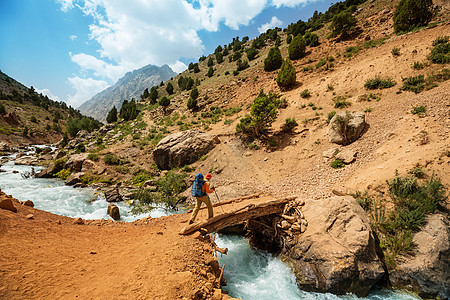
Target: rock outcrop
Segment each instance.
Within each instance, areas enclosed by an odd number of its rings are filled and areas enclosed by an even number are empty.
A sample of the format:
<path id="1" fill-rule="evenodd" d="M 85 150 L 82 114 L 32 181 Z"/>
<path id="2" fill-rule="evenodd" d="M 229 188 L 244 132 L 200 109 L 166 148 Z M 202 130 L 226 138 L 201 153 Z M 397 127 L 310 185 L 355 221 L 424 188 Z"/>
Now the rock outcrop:
<path id="1" fill-rule="evenodd" d="M 11 199 L 4 199 L 0 201 L 0 209 L 3 209 L 8 210 L 13 212 L 17 212 L 17 208 L 14 205 Z"/>
<path id="2" fill-rule="evenodd" d="M 189 130 L 187 131 L 179 132 L 166 137 L 159 142 L 153 153 L 154 159 L 157 166 L 162 170 L 166 170 L 195 162 L 203 155 L 209 152 L 219 141 L 218 137 L 201 131 L 193 130 Z"/>
<path id="3" fill-rule="evenodd" d="M 406 288 L 417 293 L 422 297 L 427 298 L 433 298 L 437 296 L 441 299 L 450 299 L 450 232 L 448 220 L 446 216 L 439 214 L 428 216 L 428 221 L 421 231 L 415 234 L 413 240 L 417 246 L 414 251 L 414 255 L 406 257 L 395 269 L 389 272 L 389 276 L 392 286 L 400 288 Z"/>
<path id="4" fill-rule="evenodd" d="M 330 121 L 328 129 L 329 142 L 345 145 L 349 144 L 353 142 L 359 138 L 364 129 L 366 124 L 365 119 L 364 113 L 360 112 L 352 112 L 342 111 L 337 113 L 336 113 Z"/>
<path id="5" fill-rule="evenodd" d="M 117 188 L 114 188 L 104 192 L 105 198 L 107 202 L 118 202 L 123 201 L 123 199 Z"/>
<path id="6" fill-rule="evenodd" d="M 70 176 L 65 180 L 65 184 L 69 186 L 72 186 L 76 184 L 81 182 L 81 178 L 83 177 L 85 173 L 81 172 L 78 172 L 70 174 Z"/>
<path id="7" fill-rule="evenodd" d="M 65 169 L 69 169 L 73 171 L 71 172 L 80 172 L 82 168 L 83 164 L 83 163 L 87 158 L 88 154 L 86 153 L 81 153 L 83 154 L 78 154 L 72 155 L 68 161 L 66 163 L 64 167 Z"/>
<path id="8" fill-rule="evenodd" d="M 109 203 L 107 210 L 108 215 L 116 221 L 120 219 L 120 213 L 119 209 L 115 204 L 111 203 Z"/>
<path id="9" fill-rule="evenodd" d="M 359 296 L 366 296 L 374 284 L 381 279 L 385 272 L 383 265 L 376 252 L 376 243 L 366 213 L 352 197 L 333 197 L 328 199 L 308 200 L 302 210 L 303 214 L 309 225 L 304 233 L 295 236 L 293 240 L 286 245 L 282 255 L 291 264 L 297 279 L 297 283 L 302 290 L 320 292 L 329 292 L 337 294 L 354 293 Z"/>
<path id="10" fill-rule="evenodd" d="M 15 164 L 20 165 L 38 165 L 39 163 L 38 159 L 34 156 L 28 155 L 27 155 L 20 157 L 15 160 Z"/>

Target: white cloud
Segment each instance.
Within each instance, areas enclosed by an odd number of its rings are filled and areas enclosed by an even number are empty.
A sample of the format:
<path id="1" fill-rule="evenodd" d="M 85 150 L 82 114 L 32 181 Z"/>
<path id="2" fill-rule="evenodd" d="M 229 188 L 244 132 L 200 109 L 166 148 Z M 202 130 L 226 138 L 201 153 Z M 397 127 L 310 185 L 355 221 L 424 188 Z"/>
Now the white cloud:
<path id="1" fill-rule="evenodd" d="M 58 102 L 61 101 L 59 97 L 55 95 L 48 89 L 41 89 L 43 90 L 36 88 L 35 87 L 35 91 L 38 93 L 42 93 L 44 95 L 48 96 L 51 100 L 58 101 Z"/>
<path id="2" fill-rule="evenodd" d="M 75 95 L 69 96 L 68 99 L 68 104 L 75 108 L 79 107 L 83 103 L 97 93 L 105 89 L 111 85 L 103 80 L 97 80 L 90 78 L 82 78 L 75 76 L 76 77 L 67 78 L 69 82 L 76 91 Z"/>
<path id="3" fill-rule="evenodd" d="M 182 62 L 178 61 L 174 64 L 169 65 L 170 68 L 175 72 L 180 73 L 186 70 L 187 69 L 187 65 Z"/>
<path id="4" fill-rule="evenodd" d="M 263 33 L 270 29 L 281 26 L 283 23 L 283 22 L 279 20 L 276 16 L 273 16 L 270 22 L 262 25 L 259 28 L 258 26 L 258 31 L 259 33 Z"/>
<path id="5" fill-rule="evenodd" d="M 290 7 L 292 8 L 300 5 L 304 5 L 310 2 L 313 2 L 317 0 L 272 0 L 272 5 L 278 8 L 282 6 Z"/>
<path id="6" fill-rule="evenodd" d="M 69 38 L 73 41 L 79 37 L 75 35 L 71 35 Z"/>
<path id="7" fill-rule="evenodd" d="M 67 12 L 68 11 L 74 7 L 73 4 L 73 0 L 57 0 L 55 1 L 61 5 L 61 9 L 63 12 Z"/>

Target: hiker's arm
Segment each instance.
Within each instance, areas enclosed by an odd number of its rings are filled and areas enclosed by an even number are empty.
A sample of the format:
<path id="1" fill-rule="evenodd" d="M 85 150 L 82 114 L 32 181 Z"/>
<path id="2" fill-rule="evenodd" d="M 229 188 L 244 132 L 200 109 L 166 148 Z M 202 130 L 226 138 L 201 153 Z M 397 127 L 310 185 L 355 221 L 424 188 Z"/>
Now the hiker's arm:
<path id="1" fill-rule="evenodd" d="M 214 192 L 215 188 L 213 187 L 214 188 L 210 189 L 210 184 L 209 182 L 205 182 L 204 186 L 205 190 L 206 193 L 210 193 Z"/>

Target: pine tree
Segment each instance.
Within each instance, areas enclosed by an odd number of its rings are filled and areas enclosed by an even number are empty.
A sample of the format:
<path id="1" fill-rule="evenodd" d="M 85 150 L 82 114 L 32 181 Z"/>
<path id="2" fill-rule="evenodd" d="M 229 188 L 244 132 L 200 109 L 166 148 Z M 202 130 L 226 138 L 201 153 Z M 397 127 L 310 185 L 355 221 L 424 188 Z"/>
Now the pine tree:
<path id="1" fill-rule="evenodd" d="M 294 67 L 290 61 L 288 57 L 283 63 L 280 70 L 279 71 L 276 80 L 279 87 L 282 88 L 287 87 L 293 85 L 296 81 L 296 72 Z"/>
<path id="2" fill-rule="evenodd" d="M 209 68 L 210 67 L 214 65 L 214 63 L 212 57 L 209 57 L 207 64 Z"/>
<path id="3" fill-rule="evenodd" d="M 194 86 L 190 93 L 190 97 L 194 99 L 195 101 L 198 98 L 199 94 L 198 90 L 196 86 Z"/>
<path id="4" fill-rule="evenodd" d="M 416 27 L 423 26 L 429 23 L 433 16 L 435 9 L 432 0 L 401 0 L 397 6 L 393 16 L 394 24 L 394 28 L 395 32 L 402 32 L 409 31 Z"/>
<path id="5" fill-rule="evenodd" d="M 164 96 L 164 97 L 161 98 L 159 102 L 159 106 L 160 104 L 163 108 L 164 112 L 166 111 L 167 106 L 171 105 L 170 104 L 170 99 L 168 99 L 168 98 Z"/>
<path id="6" fill-rule="evenodd" d="M 270 49 L 267 57 L 264 61 L 264 70 L 267 71 L 272 71 L 276 70 L 280 68 L 283 61 L 280 51 L 278 47 L 274 47 Z"/>
<path id="7" fill-rule="evenodd" d="M 168 82 L 166 88 L 167 93 L 170 95 L 174 94 L 173 93 L 173 89 L 174 90 L 173 86 L 171 82 Z"/>
<path id="8" fill-rule="evenodd" d="M 301 36 L 299 35 L 298 35 L 294 37 L 289 45 L 288 50 L 289 54 L 289 58 L 292 60 L 300 59 L 300 58 L 304 57 L 305 53 L 305 42 Z"/>
<path id="9" fill-rule="evenodd" d="M 194 66 L 194 70 L 193 68 L 194 73 L 199 73 L 200 71 L 198 64 L 197 62 Z"/>
<path id="10" fill-rule="evenodd" d="M 212 77 L 214 74 L 214 70 L 212 66 L 210 66 L 206 75 L 209 77 Z"/>
<path id="11" fill-rule="evenodd" d="M 157 100 L 158 96 L 158 91 L 156 86 L 153 86 L 150 91 L 150 95 L 149 93 L 150 98 L 150 102 L 151 104 L 155 104 Z"/>
<path id="12" fill-rule="evenodd" d="M 106 118 L 107 123 L 113 123 L 117 121 L 117 110 L 115 106 L 113 106 L 113 107 L 109 112 Z"/>

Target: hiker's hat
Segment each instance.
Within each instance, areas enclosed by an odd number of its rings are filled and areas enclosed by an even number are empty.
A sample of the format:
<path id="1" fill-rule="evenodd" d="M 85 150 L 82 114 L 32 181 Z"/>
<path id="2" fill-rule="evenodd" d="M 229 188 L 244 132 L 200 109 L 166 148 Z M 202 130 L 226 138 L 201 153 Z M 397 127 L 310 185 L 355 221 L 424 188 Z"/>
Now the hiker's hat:
<path id="1" fill-rule="evenodd" d="M 205 177 L 207 179 L 213 178 L 211 177 L 213 176 L 209 173 L 207 173 Z"/>

